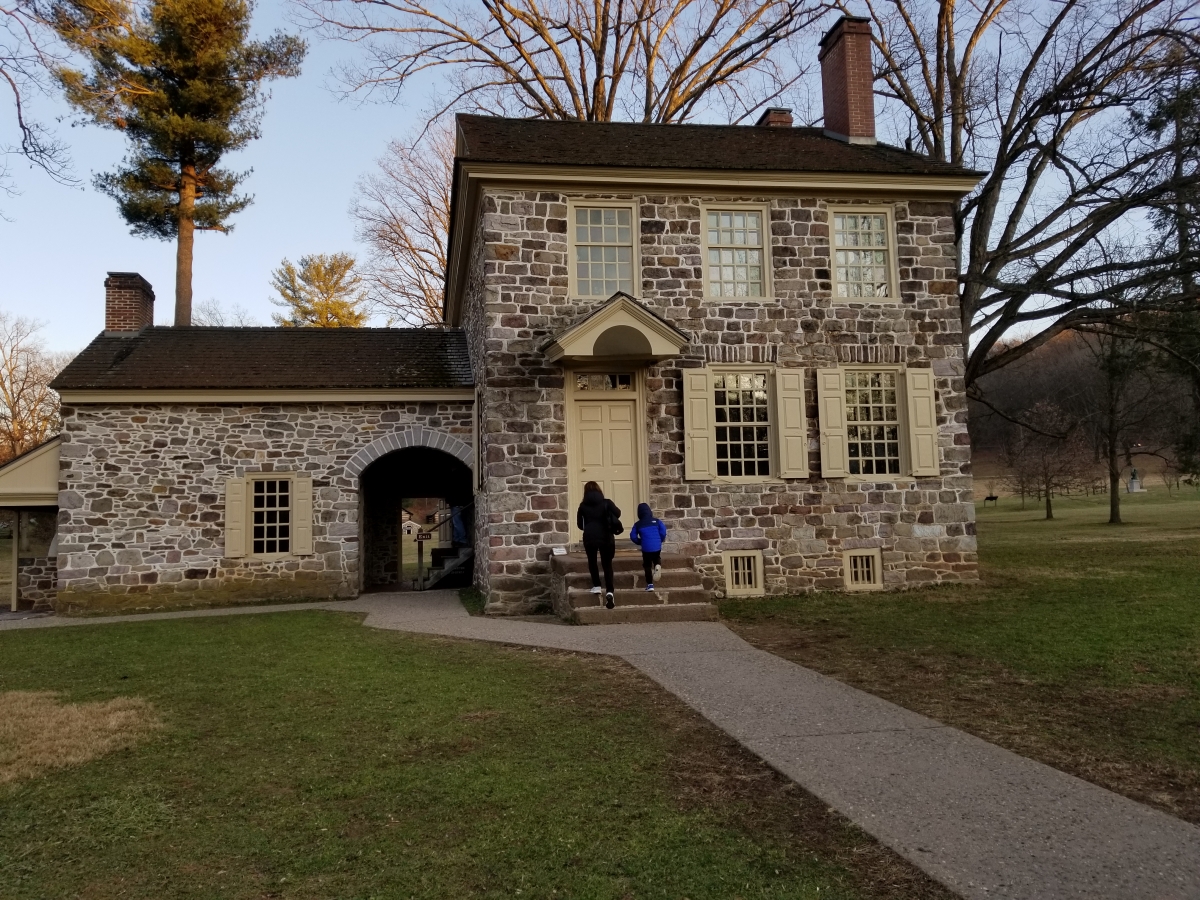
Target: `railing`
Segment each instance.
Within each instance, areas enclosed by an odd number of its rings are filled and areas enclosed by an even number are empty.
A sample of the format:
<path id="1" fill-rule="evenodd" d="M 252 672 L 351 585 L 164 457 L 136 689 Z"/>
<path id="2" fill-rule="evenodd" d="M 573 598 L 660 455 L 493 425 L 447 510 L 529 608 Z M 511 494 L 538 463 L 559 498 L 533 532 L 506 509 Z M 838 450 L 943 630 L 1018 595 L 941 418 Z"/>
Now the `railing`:
<path id="1" fill-rule="evenodd" d="M 462 507 L 451 507 L 447 505 L 445 513 L 438 519 L 436 513 L 430 516 L 431 521 L 421 531 L 429 533 L 438 532 L 438 544 L 461 545 L 468 548 L 473 547 L 474 521 L 472 513 L 474 504 L 473 500 Z M 427 576 L 433 571 L 424 569 L 419 565 L 415 589 L 419 584 L 419 589 L 426 589 Z M 457 516 L 461 527 L 461 540 L 455 540 L 454 529 L 454 521 Z M 422 561 L 423 553 L 417 559 Z"/>

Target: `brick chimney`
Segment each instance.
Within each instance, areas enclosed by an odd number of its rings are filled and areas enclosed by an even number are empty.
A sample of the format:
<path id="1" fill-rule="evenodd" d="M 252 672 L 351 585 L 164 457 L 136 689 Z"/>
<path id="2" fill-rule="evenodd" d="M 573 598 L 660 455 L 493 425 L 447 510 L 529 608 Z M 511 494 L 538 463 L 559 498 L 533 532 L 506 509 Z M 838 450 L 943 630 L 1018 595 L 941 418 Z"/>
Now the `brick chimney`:
<path id="1" fill-rule="evenodd" d="M 756 127 L 792 127 L 793 123 L 792 110 L 784 108 L 766 108 L 756 123 Z"/>
<path id="2" fill-rule="evenodd" d="M 844 16 L 825 34 L 820 43 L 819 60 L 821 64 L 825 134 L 850 143 L 876 144 L 871 54 L 872 38 L 869 20 L 858 17 Z"/>
<path id="3" fill-rule="evenodd" d="M 137 273 L 125 272 L 109 272 L 104 284 L 106 293 L 106 312 L 105 332 L 136 333 L 153 324 L 154 293 L 150 284 Z"/>

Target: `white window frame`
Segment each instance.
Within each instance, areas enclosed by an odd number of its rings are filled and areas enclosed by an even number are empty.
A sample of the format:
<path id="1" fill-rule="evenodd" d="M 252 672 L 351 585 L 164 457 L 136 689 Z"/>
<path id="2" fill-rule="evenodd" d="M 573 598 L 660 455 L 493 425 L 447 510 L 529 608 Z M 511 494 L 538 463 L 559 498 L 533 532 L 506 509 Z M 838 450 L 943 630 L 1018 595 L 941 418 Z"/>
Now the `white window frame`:
<path id="1" fill-rule="evenodd" d="M 907 480 L 911 478 L 911 458 L 909 450 L 910 438 L 907 408 L 907 386 L 904 367 L 895 365 L 841 365 L 843 376 L 843 390 L 845 390 L 845 375 L 852 373 L 858 374 L 889 373 L 896 375 L 897 406 L 897 421 L 899 444 L 899 472 L 894 474 L 849 474 L 849 439 L 847 435 L 847 452 L 846 467 L 848 480 L 859 482 L 887 482 L 903 479 Z M 852 424 L 847 418 L 845 424 L 847 433 Z M 845 411 L 845 402 L 843 393 L 843 408 Z"/>
<path id="2" fill-rule="evenodd" d="M 861 592 L 878 591 L 883 590 L 884 586 L 882 562 L 882 551 L 878 548 L 862 548 L 843 551 L 843 573 L 844 583 L 846 591 Z M 872 558 L 877 581 L 867 584 L 853 584 L 851 576 L 851 556 L 867 556 Z"/>
<path id="3" fill-rule="evenodd" d="M 832 302 L 838 305 L 861 304 L 897 304 L 901 301 L 897 249 L 897 235 L 894 206 L 881 204 L 851 206 L 831 205 L 827 208 L 829 235 L 829 255 Z M 884 215 L 889 243 L 887 247 L 890 295 L 886 297 L 863 298 L 859 297 L 843 297 L 838 294 L 836 251 L 835 216 L 844 214 L 855 215 Z"/>
<path id="4" fill-rule="evenodd" d="M 717 302 L 726 301 L 755 303 L 770 301 L 774 296 L 771 221 L 771 208 L 769 203 L 704 201 L 701 205 L 700 229 L 701 233 L 702 289 L 706 300 Z M 762 241 L 763 295 L 756 297 L 733 297 L 709 294 L 708 261 L 709 249 L 707 219 L 709 211 L 750 211 L 759 212 L 762 217 Z"/>
<path id="5" fill-rule="evenodd" d="M 575 212 L 578 208 L 628 209 L 631 213 L 631 295 L 637 298 L 641 298 L 641 253 L 640 204 L 637 199 L 623 200 L 590 200 L 582 198 L 568 198 L 567 204 L 568 226 L 567 240 L 568 248 L 568 295 L 573 299 L 599 301 L 607 300 L 611 296 L 583 295 L 579 292 L 576 264 Z"/>
<path id="6" fill-rule="evenodd" d="M 773 363 L 769 365 L 739 364 L 725 365 L 720 364 L 707 367 L 712 376 L 732 374 L 764 374 L 766 378 L 768 421 L 768 453 L 769 475 L 720 475 L 715 472 L 718 464 L 716 430 L 724 425 L 728 426 L 731 423 L 719 423 L 716 419 L 715 386 L 710 384 L 710 395 L 709 400 L 713 413 L 712 429 L 714 477 L 711 481 L 721 483 L 767 483 L 780 481 L 778 475 L 780 459 L 777 443 L 778 436 L 777 409 L 775 386 L 776 367 Z"/>
<path id="7" fill-rule="evenodd" d="M 726 597 L 748 597 L 765 595 L 765 587 L 763 575 L 763 552 L 760 548 L 752 550 L 722 550 L 722 559 Z M 748 558 L 752 559 L 754 584 L 751 588 L 739 587 L 735 588 L 733 584 L 731 558 L 735 557 Z"/>
<path id="8" fill-rule="evenodd" d="M 304 472 L 282 471 L 278 472 L 248 472 L 242 476 L 231 477 L 226 480 L 225 513 L 224 557 L 263 561 L 276 561 L 313 555 L 313 524 L 315 520 L 315 507 L 311 474 Z M 253 491 L 255 481 L 289 481 L 289 551 L 259 554 L 254 552 Z M 239 532 L 240 549 L 231 548 L 231 532 Z M 306 497 L 301 497 L 297 485 L 302 478 L 306 483 Z M 240 515 L 234 504 L 241 504 Z M 235 500 L 234 494 L 241 495 Z"/>

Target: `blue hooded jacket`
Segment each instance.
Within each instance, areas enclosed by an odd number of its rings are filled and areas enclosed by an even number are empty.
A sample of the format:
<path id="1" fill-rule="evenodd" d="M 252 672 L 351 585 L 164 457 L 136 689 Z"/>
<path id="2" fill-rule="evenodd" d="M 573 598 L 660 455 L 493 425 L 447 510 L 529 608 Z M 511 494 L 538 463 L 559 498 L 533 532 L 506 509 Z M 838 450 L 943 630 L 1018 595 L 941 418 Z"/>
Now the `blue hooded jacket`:
<path id="1" fill-rule="evenodd" d="M 648 504 L 642 503 L 637 507 L 638 520 L 632 527 L 629 535 L 632 542 L 640 546 L 643 552 L 655 552 L 660 551 L 668 530 L 664 523 L 652 515 L 652 510 Z"/>

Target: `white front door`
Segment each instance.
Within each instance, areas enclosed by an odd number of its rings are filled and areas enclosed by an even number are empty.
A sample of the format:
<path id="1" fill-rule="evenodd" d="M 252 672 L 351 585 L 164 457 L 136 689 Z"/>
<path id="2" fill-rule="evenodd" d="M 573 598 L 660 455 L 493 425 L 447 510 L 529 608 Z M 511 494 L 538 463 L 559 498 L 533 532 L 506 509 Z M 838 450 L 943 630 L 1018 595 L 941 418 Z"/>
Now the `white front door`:
<path id="1" fill-rule="evenodd" d="M 576 429 L 574 445 L 577 450 L 572 466 L 573 481 L 577 488 L 576 496 L 581 500 L 583 485 L 589 481 L 597 482 L 604 494 L 620 508 L 623 522 L 632 522 L 636 516 L 640 478 L 636 414 L 636 400 L 632 398 L 576 400 L 574 404 Z"/>

